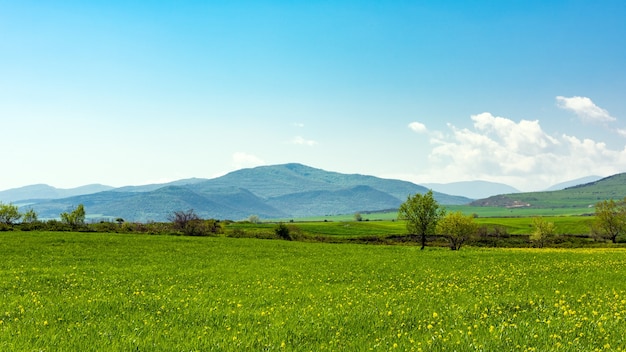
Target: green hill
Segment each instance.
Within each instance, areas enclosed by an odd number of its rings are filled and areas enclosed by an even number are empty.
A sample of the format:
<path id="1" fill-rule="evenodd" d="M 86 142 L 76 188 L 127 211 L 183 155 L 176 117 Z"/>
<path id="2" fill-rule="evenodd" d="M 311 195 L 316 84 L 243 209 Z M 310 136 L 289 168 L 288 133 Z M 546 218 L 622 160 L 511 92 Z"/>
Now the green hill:
<path id="1" fill-rule="evenodd" d="M 258 196 L 269 199 L 297 193 L 317 191 L 335 191 L 344 190 L 360 186 L 368 186 L 374 189 L 385 193 L 403 201 L 411 194 L 428 192 L 428 188 L 406 181 L 379 178 L 372 176 L 356 174 L 345 174 L 323 170 L 295 163 L 265 166 L 239 170 L 220 177 L 188 186 L 198 192 L 208 193 L 217 188 L 236 186 L 248 190 Z M 441 204 L 453 204 L 457 205 L 470 203 L 470 199 L 463 197 L 434 192 L 434 196 Z"/>
<path id="2" fill-rule="evenodd" d="M 609 199 L 623 199 L 626 195 L 626 173 L 621 173 L 589 183 L 572 187 L 557 191 L 531 192 L 499 195 L 475 201 L 469 205 L 476 206 L 504 207 L 509 208 L 575 208 L 583 211 L 594 207 L 597 202 Z"/>

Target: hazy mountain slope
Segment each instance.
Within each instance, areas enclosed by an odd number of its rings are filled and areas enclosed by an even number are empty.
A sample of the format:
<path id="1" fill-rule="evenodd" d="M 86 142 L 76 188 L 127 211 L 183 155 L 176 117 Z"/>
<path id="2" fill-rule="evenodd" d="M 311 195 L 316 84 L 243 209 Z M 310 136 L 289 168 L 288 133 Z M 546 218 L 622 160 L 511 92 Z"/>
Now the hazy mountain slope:
<path id="1" fill-rule="evenodd" d="M 57 218 L 61 212 L 69 210 L 82 202 L 88 214 L 97 217 L 123 218 L 128 221 L 164 221 L 173 211 L 193 209 L 203 218 L 210 218 L 240 220 L 255 214 L 262 218 L 278 218 L 352 213 L 358 211 L 372 211 L 396 208 L 411 194 L 427 192 L 426 188 L 405 181 L 382 179 L 371 176 L 342 174 L 313 168 L 299 164 L 286 164 L 239 170 L 218 178 L 209 180 L 195 179 L 182 180 L 164 185 L 151 185 L 136 187 L 128 187 L 95 194 L 53 200 L 33 202 L 27 205 L 39 213 L 41 218 Z M 467 204 L 471 200 L 465 197 L 453 196 L 435 192 L 434 196 L 442 204 Z"/>
<path id="2" fill-rule="evenodd" d="M 113 189 L 113 187 L 99 184 L 94 184 L 68 189 L 63 189 L 57 188 L 44 184 L 37 184 L 1 191 L 0 192 L 0 201 L 7 203 L 33 199 L 53 199 L 69 197 L 86 194 L 92 194 Z"/>
<path id="3" fill-rule="evenodd" d="M 600 180 L 603 177 L 597 176 L 589 176 L 577 179 L 564 182 L 553 185 L 546 189 L 545 191 L 553 191 L 562 190 L 566 188 L 582 185 Z"/>
<path id="4" fill-rule="evenodd" d="M 427 188 L 405 181 L 379 178 L 372 176 L 353 174 L 344 174 L 326 171 L 295 163 L 281 165 L 265 166 L 235 171 L 221 177 L 190 185 L 190 187 L 198 192 L 210 193 L 211 189 L 227 187 L 235 185 L 241 188 L 247 189 L 258 196 L 265 198 L 274 198 L 289 194 L 323 190 L 334 191 L 360 186 L 368 186 L 404 201 L 409 194 L 422 193 L 428 192 Z M 472 199 L 434 192 L 435 199 L 444 204 L 468 204 Z"/>
<path id="5" fill-rule="evenodd" d="M 513 187 L 505 184 L 485 181 L 460 181 L 462 182 L 444 183 L 446 184 L 438 183 L 432 183 L 422 184 L 422 185 L 435 191 L 452 195 L 457 195 L 475 199 L 480 199 L 499 194 L 516 193 L 521 192 Z"/>
<path id="6" fill-rule="evenodd" d="M 475 201 L 470 205 L 483 206 L 514 207 L 518 207 L 522 206 L 540 208 L 552 208 L 575 207 L 582 208 L 591 207 L 601 200 L 611 199 L 623 199 L 626 195 L 626 173 L 615 175 L 593 182 L 557 191 L 535 192 L 531 192 L 501 195 Z"/>
<path id="7" fill-rule="evenodd" d="M 168 217 L 173 211 L 193 209 L 200 216 L 204 218 L 229 219 L 239 220 L 254 214 L 267 218 L 272 217 L 284 217 L 286 214 L 266 204 L 264 200 L 257 197 L 248 191 L 234 188 L 217 190 L 209 195 L 199 194 L 183 186 L 167 186 L 151 192 L 119 192 L 111 191 L 95 194 L 41 202 L 32 206 L 42 218 L 57 218 L 61 212 L 70 210 L 78 204 L 83 204 L 88 214 L 97 217 L 120 217 L 129 221 L 166 221 Z"/>
<path id="8" fill-rule="evenodd" d="M 379 191 L 367 186 L 358 186 L 336 191 L 327 191 L 325 190 L 294 193 L 268 199 L 268 203 L 278 209 L 289 209 L 290 215 L 294 217 L 301 217 L 310 216 L 311 214 L 324 215 L 349 214 L 366 210 L 381 210 L 397 208 L 402 201 L 384 192 Z"/>
<path id="9" fill-rule="evenodd" d="M 113 189 L 116 191 L 121 192 L 148 192 L 156 190 L 162 188 L 170 186 L 183 186 L 203 182 L 209 180 L 204 178 L 190 178 L 188 179 L 183 179 L 165 183 L 152 184 L 136 186 L 125 186 Z"/>

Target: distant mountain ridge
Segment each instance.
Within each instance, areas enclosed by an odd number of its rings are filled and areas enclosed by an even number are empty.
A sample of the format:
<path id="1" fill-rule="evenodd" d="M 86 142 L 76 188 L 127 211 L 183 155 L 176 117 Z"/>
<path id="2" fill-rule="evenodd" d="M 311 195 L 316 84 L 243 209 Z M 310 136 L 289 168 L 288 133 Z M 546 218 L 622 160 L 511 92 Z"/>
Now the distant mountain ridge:
<path id="1" fill-rule="evenodd" d="M 7 203 L 23 200 L 32 199 L 54 199 L 63 198 L 87 194 L 91 194 L 111 190 L 115 188 L 113 187 L 99 184 L 94 184 L 68 189 L 63 189 L 57 188 L 44 184 L 36 184 L 18 188 L 8 189 L 10 190 L 0 191 L 0 201 Z"/>
<path id="2" fill-rule="evenodd" d="M 473 199 L 477 199 L 486 198 L 494 195 L 510 193 L 518 193 L 520 191 L 513 187 L 502 183 L 491 182 L 478 180 L 479 181 L 466 181 L 447 183 L 431 183 L 421 184 L 424 186 L 443 193 L 462 196 Z"/>
<path id="3" fill-rule="evenodd" d="M 553 185 L 545 190 L 546 191 L 555 191 L 562 190 L 567 188 L 574 187 L 597 181 L 603 178 L 604 177 L 598 176 L 586 176 L 588 177 L 584 177 L 560 183 Z"/>
<path id="4" fill-rule="evenodd" d="M 22 204 L 32 208 L 43 218 L 56 218 L 62 213 L 82 203 L 90 216 L 115 218 L 120 217 L 128 221 L 164 221 L 173 211 L 192 209 L 203 218 L 232 219 L 237 220 L 257 215 L 263 218 L 281 218 L 348 214 L 360 211 L 372 211 L 397 208 L 411 194 L 428 192 L 426 188 L 406 181 L 377 178 L 373 176 L 332 172 L 293 163 L 238 170 L 214 179 L 189 179 L 158 185 L 124 187 L 91 194 L 84 194 L 66 198 L 28 201 Z M 468 204 L 472 199 L 435 192 L 434 197 L 442 204 Z"/>

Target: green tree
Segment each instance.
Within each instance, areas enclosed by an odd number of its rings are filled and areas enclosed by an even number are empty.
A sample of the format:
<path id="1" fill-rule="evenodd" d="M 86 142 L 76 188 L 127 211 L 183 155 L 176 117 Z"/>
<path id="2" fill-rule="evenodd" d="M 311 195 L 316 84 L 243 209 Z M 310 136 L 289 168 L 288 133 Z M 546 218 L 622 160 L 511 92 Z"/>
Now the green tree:
<path id="1" fill-rule="evenodd" d="M 2 223 L 10 226 L 16 221 L 20 219 L 22 215 L 19 212 L 18 207 L 12 204 L 4 204 L 0 201 L 0 223 Z"/>
<path id="2" fill-rule="evenodd" d="M 532 234 L 530 236 L 530 240 L 536 243 L 541 247 L 544 247 L 544 245 L 555 237 L 555 226 L 553 222 L 549 222 L 545 221 L 542 217 L 535 217 L 532 222 L 533 230 Z"/>
<path id="3" fill-rule="evenodd" d="M 357 211 L 354 215 L 355 222 L 356 221 L 358 221 L 359 222 L 363 220 L 362 215 L 358 212 Z"/>
<path id="4" fill-rule="evenodd" d="M 445 209 L 441 208 L 433 196 L 432 189 L 424 194 L 409 195 L 404 203 L 400 206 L 397 219 L 406 221 L 406 227 L 409 234 L 421 236 L 421 249 L 425 249 L 427 236 L 435 234 L 437 222 L 445 215 Z"/>
<path id="5" fill-rule="evenodd" d="M 70 226 L 75 229 L 84 225 L 85 223 L 86 213 L 83 204 L 79 204 L 77 207 L 70 212 L 65 212 L 60 214 L 61 220 Z"/>
<path id="6" fill-rule="evenodd" d="M 595 223 L 592 228 L 592 232 L 596 232 L 602 238 L 610 239 L 613 243 L 617 243 L 617 237 L 625 233 L 626 231 L 626 197 L 622 201 L 615 201 L 612 199 L 599 202 L 595 204 Z"/>
<path id="7" fill-rule="evenodd" d="M 32 208 L 30 209 L 22 215 L 22 222 L 25 223 L 33 223 L 38 221 L 38 215 Z"/>
<path id="8" fill-rule="evenodd" d="M 457 250 L 461 248 L 462 244 L 478 232 L 478 225 L 475 221 L 473 215 L 466 216 L 459 212 L 454 212 L 446 215 L 440 219 L 437 225 L 437 232 L 449 240 L 449 245 L 451 250 Z"/>

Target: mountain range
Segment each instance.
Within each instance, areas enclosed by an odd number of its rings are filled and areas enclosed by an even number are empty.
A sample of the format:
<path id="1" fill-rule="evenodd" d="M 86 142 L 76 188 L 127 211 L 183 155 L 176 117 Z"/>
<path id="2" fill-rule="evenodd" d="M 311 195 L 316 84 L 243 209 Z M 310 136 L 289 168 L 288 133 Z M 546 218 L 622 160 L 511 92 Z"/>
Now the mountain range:
<path id="1" fill-rule="evenodd" d="M 193 209 L 202 218 L 230 219 L 239 220 L 254 215 L 264 218 L 281 218 L 348 214 L 358 212 L 395 209 L 411 194 L 427 192 L 427 188 L 405 181 L 378 178 L 373 176 L 332 172 L 293 163 L 238 170 L 214 179 L 187 179 L 165 184 L 111 188 L 99 185 L 103 190 L 93 193 L 54 198 L 51 192 L 45 193 L 46 197 L 39 196 L 32 188 L 4 191 L 0 193 L 0 200 L 13 203 L 23 208 L 32 208 L 43 218 L 57 218 L 61 212 L 70 210 L 79 204 L 83 204 L 88 214 L 93 218 L 122 218 L 128 221 L 164 221 L 173 211 Z M 434 192 L 435 199 L 442 204 L 466 204 L 472 201 L 468 198 Z"/>
<path id="2" fill-rule="evenodd" d="M 511 206 L 517 204 L 532 204 L 539 207 L 544 203 L 554 206 L 554 202 L 538 202 L 536 195 L 549 198 L 561 191 L 522 193 L 507 185 L 481 181 L 418 185 L 410 182 L 356 174 L 344 174 L 322 170 L 300 164 L 292 163 L 238 170 L 214 179 L 193 178 L 174 181 L 169 183 L 115 188 L 109 186 L 94 184 L 71 189 L 59 189 L 46 185 L 33 185 L 0 192 L 0 202 L 16 204 L 24 209 L 32 208 L 43 218 L 58 218 L 60 213 L 69 211 L 79 204 L 83 204 L 92 219 L 122 218 L 128 221 L 165 221 L 173 211 L 193 209 L 202 218 L 230 219 L 239 220 L 254 215 L 264 218 L 290 218 L 344 214 L 395 209 L 411 194 L 423 193 L 432 188 L 435 199 L 442 205 L 455 205 L 468 204 L 478 198 L 471 204 L 482 206 Z M 594 176 L 553 186 L 555 188 L 592 180 L 592 184 L 604 185 L 604 181 Z M 611 187 L 596 186 L 609 191 L 615 187 L 614 182 Z M 593 200 L 584 198 L 583 204 Z M 574 186 L 580 190 L 584 186 Z"/>

